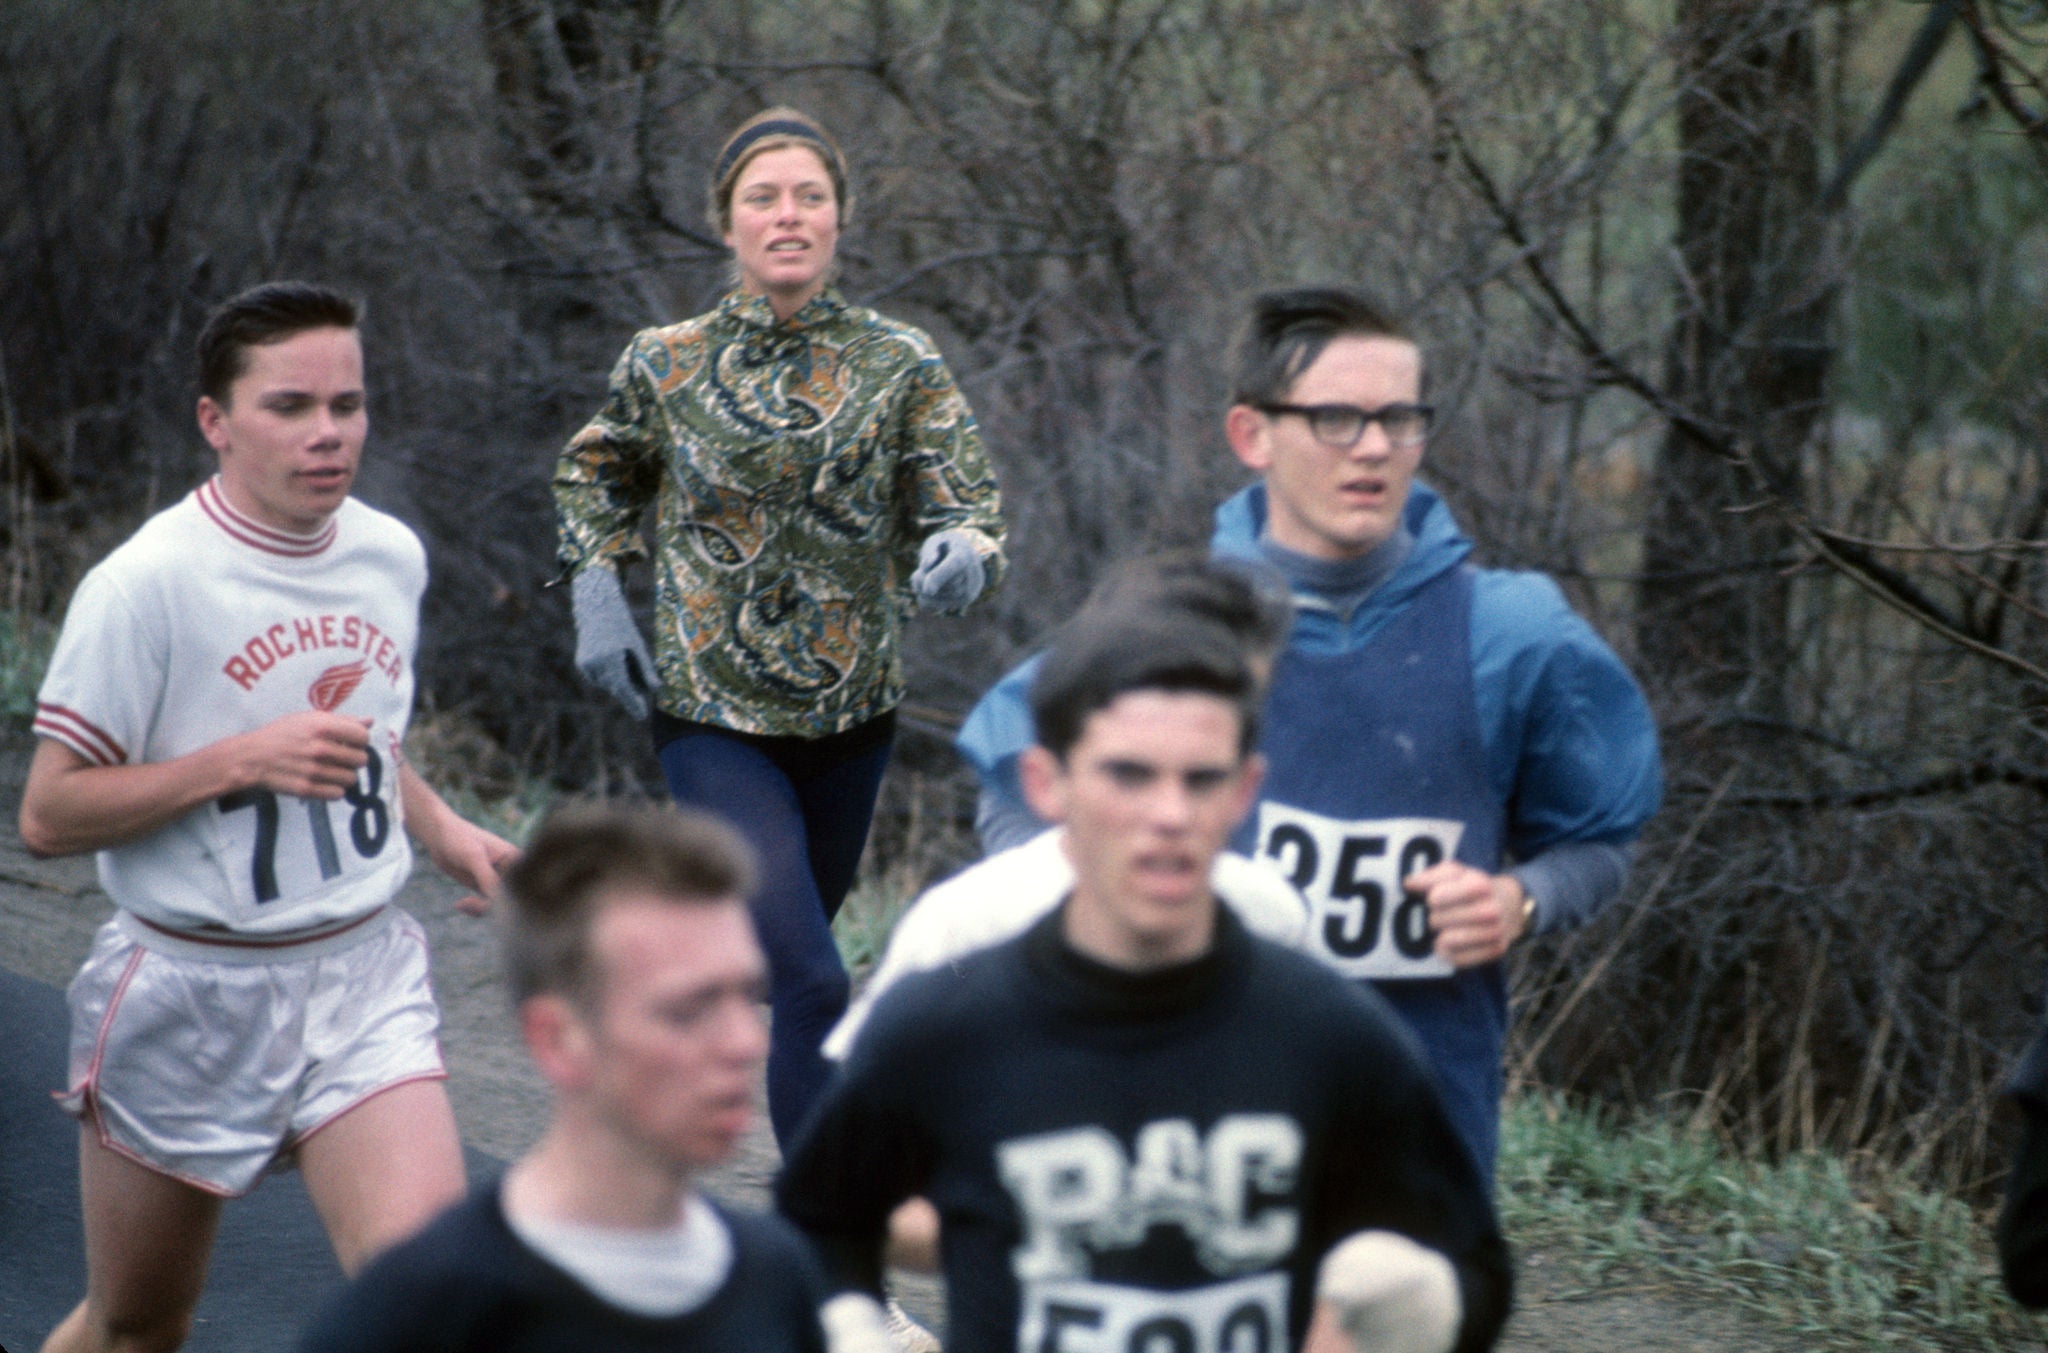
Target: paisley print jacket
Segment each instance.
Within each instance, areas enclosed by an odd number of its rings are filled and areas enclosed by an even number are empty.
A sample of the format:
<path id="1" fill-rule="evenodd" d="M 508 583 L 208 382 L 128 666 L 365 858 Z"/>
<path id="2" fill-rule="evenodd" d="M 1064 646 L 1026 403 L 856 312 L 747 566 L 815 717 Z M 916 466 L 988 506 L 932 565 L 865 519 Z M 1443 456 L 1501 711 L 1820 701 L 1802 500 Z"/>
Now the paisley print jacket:
<path id="1" fill-rule="evenodd" d="M 912 603 L 907 584 L 923 540 L 949 527 L 967 530 L 995 585 L 1004 565 L 999 493 L 970 410 L 929 336 L 827 291 L 779 324 L 765 298 L 732 293 L 707 315 L 638 333 L 615 365 L 604 406 L 564 449 L 554 476 L 562 575 L 646 554 L 637 526 L 648 501 L 656 503 L 656 658 L 659 706 L 676 717 L 754 733 L 816 737 L 846 730 L 892 709 L 903 696 L 897 627 Z"/>

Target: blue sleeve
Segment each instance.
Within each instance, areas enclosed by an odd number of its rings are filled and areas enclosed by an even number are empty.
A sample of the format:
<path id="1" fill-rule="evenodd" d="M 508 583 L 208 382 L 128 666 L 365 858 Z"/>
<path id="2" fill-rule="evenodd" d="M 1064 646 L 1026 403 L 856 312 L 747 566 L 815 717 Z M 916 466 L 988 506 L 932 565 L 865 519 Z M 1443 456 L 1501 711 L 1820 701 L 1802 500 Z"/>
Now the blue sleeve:
<path id="1" fill-rule="evenodd" d="M 1025 804 L 1018 773 L 1018 757 L 1037 739 L 1028 700 L 1030 686 L 1043 657 L 1035 654 L 998 681 L 971 710 L 956 740 L 956 748 L 974 769 L 980 784 L 975 825 L 985 854 L 992 854 L 1036 836 L 1046 825 Z"/>
<path id="2" fill-rule="evenodd" d="M 1473 607 L 1474 686 L 1493 786 L 1509 806 L 1508 847 L 1517 859 L 1527 861 L 1564 842 L 1624 843 L 1633 840 L 1661 803 L 1662 777 L 1656 729 L 1645 698 L 1619 657 L 1569 605 L 1553 580 L 1537 573 L 1478 572 Z"/>
<path id="3" fill-rule="evenodd" d="M 1566 841 L 1553 845 L 1506 871 L 1516 877 L 1536 904 L 1532 923 L 1533 933 L 1542 934 L 1573 928 L 1588 922 L 1619 894 L 1633 859 L 1634 844 L 1593 841 Z"/>
<path id="4" fill-rule="evenodd" d="M 990 778 L 983 781 L 977 799 L 975 828 L 984 856 L 992 856 L 1024 844 L 1038 836 L 1050 825 L 1036 815 L 1023 798 L 1017 759 L 1012 756 L 1000 764 Z"/>

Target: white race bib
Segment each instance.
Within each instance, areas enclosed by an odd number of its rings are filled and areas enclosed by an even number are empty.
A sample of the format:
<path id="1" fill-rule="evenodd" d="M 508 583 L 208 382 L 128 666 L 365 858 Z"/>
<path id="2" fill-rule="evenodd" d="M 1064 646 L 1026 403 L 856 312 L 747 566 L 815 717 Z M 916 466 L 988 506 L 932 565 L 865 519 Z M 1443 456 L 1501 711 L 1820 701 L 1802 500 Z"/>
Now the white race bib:
<path id="1" fill-rule="evenodd" d="M 1311 903 L 1310 945 L 1323 959 L 1347 977 L 1379 979 L 1448 976 L 1454 971 L 1450 963 L 1435 954 L 1424 898 L 1403 891 L 1399 881 L 1422 869 L 1453 858 L 1465 824 L 1454 820 L 1411 818 L 1342 821 L 1271 800 L 1259 804 L 1257 853 L 1273 860 Z"/>
<path id="2" fill-rule="evenodd" d="M 1289 1279 L 1285 1273 L 1271 1272 L 1197 1288 L 1167 1291 L 1080 1280 L 1041 1281 L 1024 1284 L 1018 1347 L 1021 1353 L 1283 1353 L 1289 1346 L 1287 1318 Z"/>
<path id="3" fill-rule="evenodd" d="M 400 821 L 396 752 L 369 746 L 367 763 L 341 799 L 329 800 L 282 795 L 258 786 L 214 799 L 229 884 L 240 911 L 246 913 L 282 899 L 299 899 L 332 885 L 336 879 L 366 876 L 388 865 Z"/>

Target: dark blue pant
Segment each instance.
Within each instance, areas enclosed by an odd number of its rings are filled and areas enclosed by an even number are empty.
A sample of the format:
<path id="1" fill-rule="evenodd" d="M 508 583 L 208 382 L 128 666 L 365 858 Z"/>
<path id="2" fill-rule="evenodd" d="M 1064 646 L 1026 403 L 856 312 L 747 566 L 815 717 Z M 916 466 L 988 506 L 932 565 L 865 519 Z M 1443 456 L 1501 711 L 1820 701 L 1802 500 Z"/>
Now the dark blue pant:
<path id="1" fill-rule="evenodd" d="M 757 853 L 761 874 L 751 913 L 770 968 L 772 1024 L 767 1076 L 770 1118 L 778 1143 L 787 1148 L 830 1075 L 819 1045 L 849 1004 L 849 980 L 829 927 L 854 880 L 893 740 L 894 714 L 822 739 L 774 738 L 732 732 L 657 715 L 654 728 L 660 764 L 675 802 L 718 815 L 738 828 Z"/>

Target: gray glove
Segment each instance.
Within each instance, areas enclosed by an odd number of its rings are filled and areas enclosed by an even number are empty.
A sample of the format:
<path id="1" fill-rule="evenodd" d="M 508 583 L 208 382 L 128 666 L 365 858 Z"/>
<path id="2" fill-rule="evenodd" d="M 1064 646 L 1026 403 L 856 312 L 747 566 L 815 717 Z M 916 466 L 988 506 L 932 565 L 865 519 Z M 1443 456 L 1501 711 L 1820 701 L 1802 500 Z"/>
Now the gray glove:
<path id="1" fill-rule="evenodd" d="M 921 547 L 918 564 L 911 577 L 911 587 L 921 608 L 950 614 L 962 613 L 980 594 L 986 582 L 985 570 L 967 531 L 952 527 L 927 538 Z"/>
<path id="2" fill-rule="evenodd" d="M 593 565 L 576 574 L 572 582 L 572 608 L 576 631 L 575 663 L 585 678 L 612 696 L 634 719 L 644 721 L 649 717 L 649 697 L 655 667 L 621 590 L 617 573 L 607 565 Z"/>

